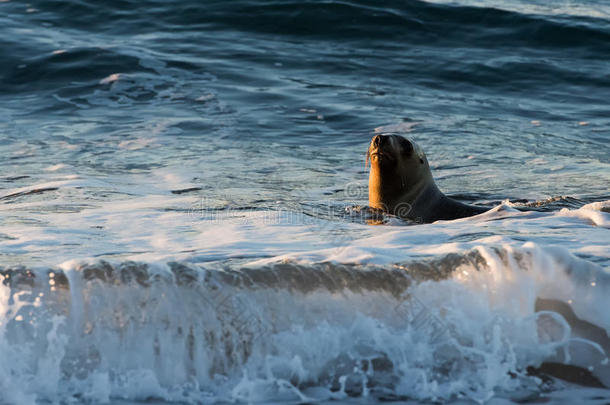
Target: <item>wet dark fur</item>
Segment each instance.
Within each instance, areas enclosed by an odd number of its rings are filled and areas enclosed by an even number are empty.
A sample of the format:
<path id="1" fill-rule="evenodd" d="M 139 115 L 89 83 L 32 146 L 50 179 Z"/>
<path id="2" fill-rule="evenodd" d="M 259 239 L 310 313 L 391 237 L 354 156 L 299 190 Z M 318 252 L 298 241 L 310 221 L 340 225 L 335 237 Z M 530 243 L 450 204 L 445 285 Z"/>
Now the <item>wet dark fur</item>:
<path id="1" fill-rule="evenodd" d="M 369 180 L 369 205 L 373 208 L 379 209 L 402 218 L 423 223 L 433 222 L 439 220 L 450 220 L 477 215 L 488 210 L 489 208 L 467 205 L 446 196 L 438 189 L 432 177 L 427 159 L 421 148 L 404 137 L 396 135 L 376 135 L 372 140 L 367 153 L 367 163 L 371 163 L 371 170 Z"/>

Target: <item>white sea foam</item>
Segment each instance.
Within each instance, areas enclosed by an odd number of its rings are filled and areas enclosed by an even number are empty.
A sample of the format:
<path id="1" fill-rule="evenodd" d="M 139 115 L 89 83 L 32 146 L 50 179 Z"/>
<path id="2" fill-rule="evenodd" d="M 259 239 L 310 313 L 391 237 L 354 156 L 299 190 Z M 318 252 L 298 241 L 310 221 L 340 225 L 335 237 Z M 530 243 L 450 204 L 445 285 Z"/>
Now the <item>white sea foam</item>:
<path id="1" fill-rule="evenodd" d="M 158 170 L 145 178 L 125 176 L 116 180 L 112 186 L 99 179 L 68 175 L 27 187 L 3 190 L 4 203 L 0 209 L 12 219 L 4 223 L 3 232 L 7 237 L 0 239 L 0 245 L 10 261 L 11 254 L 31 255 L 47 265 L 77 258 L 98 257 L 118 257 L 123 259 L 148 261 L 185 260 L 196 262 L 242 257 L 260 258 L 254 265 L 283 260 L 313 262 L 333 261 L 347 263 L 393 263 L 417 257 L 464 251 L 480 245 L 508 244 L 519 247 L 526 240 L 542 246 L 561 246 L 574 254 L 590 257 L 607 267 L 610 260 L 607 241 L 610 214 L 605 209 L 607 203 L 590 204 L 576 210 L 564 209 L 560 212 L 519 212 L 505 203 L 488 212 L 471 218 L 413 226 L 396 225 L 374 226 L 312 218 L 304 213 L 278 205 L 262 211 L 235 210 L 219 201 L 207 199 L 204 193 L 171 194 L 171 191 L 195 187 L 189 174 L 173 170 Z M 59 189 L 58 193 L 67 197 L 41 201 L 33 197 L 38 191 Z M 110 188 L 124 197 L 108 201 L 95 198 L 96 192 Z M 74 207 L 73 212 L 55 213 L 57 207 Z M 33 192 L 32 198 L 19 197 Z M 74 201 L 73 194 L 82 196 Z"/>
<path id="2" fill-rule="evenodd" d="M 5 266 L 31 264 L 34 284 L 16 280 L 14 273 L 0 289 L 0 357 L 8 360 L 0 365 L 1 399 L 7 402 L 32 403 L 43 400 L 57 401 L 77 397 L 96 402 L 158 398 L 168 401 L 240 401 L 247 402 L 327 400 L 387 393 L 425 400 L 467 398 L 481 403 L 504 392 L 511 396 L 540 391 L 540 381 L 523 371 L 546 360 L 566 361 L 591 370 L 598 379 L 610 384 L 605 346 L 582 324 L 568 322 L 570 315 L 549 309 L 536 313 L 537 298 L 565 303 L 578 319 L 610 332 L 610 319 L 604 309 L 609 293 L 608 202 L 592 203 L 579 209 L 556 212 L 520 212 L 506 202 L 474 218 L 411 226 L 395 219 L 382 227 L 320 218 L 278 204 L 265 210 L 235 209 L 224 201 L 207 198 L 187 170 L 159 169 L 144 177 L 135 175 L 114 179 L 112 185 L 93 177 L 47 172 L 46 180 L 29 186 L 3 190 L 0 208 L 4 219 L 0 241 Z M 387 285 L 402 286 L 394 271 L 412 273 L 414 261 L 439 260 L 420 272 L 417 281 L 399 295 Z M 238 258 L 248 275 L 207 269 L 211 262 L 230 264 Z M 323 261 L 356 266 L 330 277 L 332 267 L 316 273 Z M 427 324 L 420 325 L 413 312 L 423 308 Z M 62 263 L 52 278 L 47 268 Z M 183 268 L 167 264 L 173 260 L 191 266 Z M 110 201 L 102 196 L 110 190 L 117 195 Z M 112 261 L 110 268 L 99 262 L 100 258 Z"/>
<path id="3" fill-rule="evenodd" d="M 537 298 L 568 300 L 577 315 L 608 330 L 610 319 L 602 308 L 610 288 L 610 277 L 598 266 L 570 255 L 564 248 L 543 249 L 531 244 L 518 248 L 476 248 L 476 259 L 464 261 L 440 279 L 416 283 L 397 296 L 400 286 L 410 284 L 403 269 L 378 270 L 336 267 L 275 267 L 228 274 L 196 267 L 125 264 L 63 264 L 63 272 L 33 271 L 34 277 L 12 272 L 0 290 L 1 325 L 0 353 L 4 359 L 0 371 L 12 384 L 3 388 L 2 399 L 35 404 L 35 399 L 56 401 L 78 396 L 98 403 L 115 398 L 142 400 L 152 397 L 170 401 L 229 401 L 250 402 L 324 400 L 352 395 L 380 395 L 385 391 L 412 398 L 440 400 L 463 397 L 483 403 L 500 392 L 519 393 L 538 389 L 539 379 L 525 375 L 525 368 L 567 353 L 572 363 L 592 370 L 603 382 L 610 382 L 606 355 L 595 348 L 595 342 L 583 341 L 560 314 L 534 313 Z M 444 268 L 442 260 L 427 270 L 434 272 Z M 596 279 L 596 289 L 590 289 L 590 279 Z M 583 354 L 583 345 L 594 349 Z"/>
<path id="4" fill-rule="evenodd" d="M 610 8 L 604 1 L 587 1 L 557 0 L 552 2 L 541 0 L 528 1 L 522 0 L 506 0 L 495 2 L 491 2 L 488 0 L 425 0 L 430 3 L 453 4 L 457 4 L 465 6 L 484 7 L 491 7 L 526 14 L 534 14 L 555 16 L 560 15 L 584 17 L 605 18 L 610 18 Z"/>
<path id="5" fill-rule="evenodd" d="M 121 76 L 119 73 L 114 73 L 100 80 L 99 84 L 110 84 L 115 82 L 119 80 Z"/>

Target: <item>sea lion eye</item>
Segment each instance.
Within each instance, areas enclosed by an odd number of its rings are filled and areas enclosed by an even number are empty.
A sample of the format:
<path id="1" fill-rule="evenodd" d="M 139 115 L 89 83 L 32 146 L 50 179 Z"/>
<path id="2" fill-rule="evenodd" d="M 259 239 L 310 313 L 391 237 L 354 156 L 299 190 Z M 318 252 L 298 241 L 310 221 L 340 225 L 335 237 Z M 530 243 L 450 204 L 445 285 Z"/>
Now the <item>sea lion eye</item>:
<path id="1" fill-rule="evenodd" d="M 409 141 L 404 138 L 401 137 L 400 140 L 401 146 L 404 154 L 410 154 L 413 150 L 413 145 Z"/>

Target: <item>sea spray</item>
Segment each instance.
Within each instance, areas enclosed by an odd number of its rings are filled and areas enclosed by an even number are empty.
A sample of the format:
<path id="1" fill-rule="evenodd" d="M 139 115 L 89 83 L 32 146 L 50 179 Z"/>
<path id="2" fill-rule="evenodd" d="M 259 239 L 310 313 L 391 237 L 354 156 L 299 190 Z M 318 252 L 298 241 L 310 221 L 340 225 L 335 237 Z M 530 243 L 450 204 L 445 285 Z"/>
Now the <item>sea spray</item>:
<path id="1" fill-rule="evenodd" d="M 388 396 L 442 400 L 463 396 L 482 403 L 499 392 L 535 390 L 539 381 L 526 373 L 527 366 L 536 366 L 577 341 L 560 313 L 534 313 L 537 296 L 565 299 L 567 291 L 578 291 L 578 279 L 571 283 L 569 273 L 599 273 L 595 266 L 558 251 L 547 252 L 533 245 L 518 249 L 510 247 L 480 248 L 457 259 L 452 255 L 431 261 L 384 267 L 352 265 L 279 265 L 253 269 L 207 270 L 203 267 L 176 263 L 148 265 L 130 262 L 75 264 L 63 269 L 5 269 L 2 289 L 2 351 L 16 358 L 4 364 L 1 372 L 22 383 L 2 394 L 6 397 L 54 400 L 76 396 L 98 401 L 120 398 L 138 400 L 149 398 L 189 401 L 199 398 L 252 402 L 305 400 L 314 391 L 328 399 L 342 393 L 352 396 Z M 557 339 L 541 334 L 541 319 L 547 314 L 564 329 Z M 574 359 L 604 377 L 603 349 L 597 345 L 597 358 Z M 597 277 L 600 289 L 608 288 L 604 277 Z M 575 303 L 580 313 L 587 310 L 583 303 Z M 453 262 L 453 269 L 438 271 Z M 591 319 L 603 326 L 604 319 Z"/>

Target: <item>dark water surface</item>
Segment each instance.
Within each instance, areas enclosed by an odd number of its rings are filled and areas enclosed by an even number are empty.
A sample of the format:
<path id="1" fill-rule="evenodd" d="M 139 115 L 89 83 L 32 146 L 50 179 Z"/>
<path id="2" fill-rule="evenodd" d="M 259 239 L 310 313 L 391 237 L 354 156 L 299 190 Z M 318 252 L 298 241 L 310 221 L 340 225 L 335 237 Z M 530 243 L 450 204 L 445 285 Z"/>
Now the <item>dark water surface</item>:
<path id="1" fill-rule="evenodd" d="M 221 149 L 236 149 L 246 154 L 247 163 L 222 160 L 236 180 L 213 179 L 228 187 L 244 187 L 240 179 L 255 180 L 272 172 L 284 177 L 281 162 L 300 167 L 306 187 L 316 185 L 316 168 L 333 175 L 352 168 L 362 155 L 375 126 L 417 122 L 415 136 L 439 169 L 435 173 L 450 192 L 469 191 L 512 198 L 553 196 L 565 194 L 593 197 L 607 192 L 609 90 L 610 20 L 602 18 L 564 15 L 539 15 L 491 8 L 433 4 L 416 1 L 390 2 L 297 2 L 283 1 L 129 2 L 45 1 L 28 3 L 2 2 L 2 37 L 0 105 L 4 158 L 2 168 L 6 176 L 35 175 L 42 165 L 69 162 L 78 172 L 112 175 L 145 171 L 181 162 L 206 184 L 210 161 L 200 159 Z M 533 178 L 531 164 L 537 157 L 551 164 Z M 32 182 L 15 180 L 10 188 Z"/>

